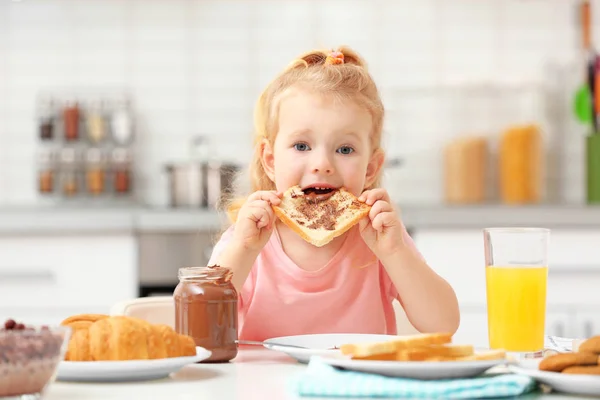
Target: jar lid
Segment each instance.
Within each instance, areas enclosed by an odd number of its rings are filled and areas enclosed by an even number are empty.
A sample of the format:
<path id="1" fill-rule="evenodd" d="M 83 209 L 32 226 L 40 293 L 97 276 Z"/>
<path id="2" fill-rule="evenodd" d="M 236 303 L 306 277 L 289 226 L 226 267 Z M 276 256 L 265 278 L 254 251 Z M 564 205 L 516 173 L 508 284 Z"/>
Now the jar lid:
<path id="1" fill-rule="evenodd" d="M 38 152 L 38 158 L 39 162 L 44 163 L 49 163 L 54 162 L 56 157 L 55 152 L 51 149 L 43 149 Z"/>
<path id="2" fill-rule="evenodd" d="M 94 148 L 87 151 L 86 160 L 90 163 L 99 163 L 103 161 L 103 155 L 101 150 L 96 148 Z"/>
<path id="3" fill-rule="evenodd" d="M 64 103 L 65 107 L 68 108 L 78 108 L 78 100 L 75 98 L 71 99 L 67 99 Z"/>
<path id="4" fill-rule="evenodd" d="M 65 163 L 74 163 L 76 160 L 76 150 L 72 148 L 66 148 L 62 150 L 61 155 L 61 161 Z"/>
<path id="5" fill-rule="evenodd" d="M 113 150 L 112 156 L 113 162 L 120 163 L 127 163 L 131 161 L 131 153 L 128 149 L 124 148 L 117 148 Z"/>
<path id="6" fill-rule="evenodd" d="M 105 110 L 106 106 L 106 100 L 100 98 L 91 100 L 90 105 L 90 109 L 93 111 L 98 112 L 102 112 Z"/>
<path id="7" fill-rule="evenodd" d="M 225 283 L 230 281 L 232 277 L 232 271 L 228 268 L 223 267 L 216 265 L 212 266 L 198 267 L 186 267 L 178 269 L 178 276 L 180 280 L 199 280 L 214 281 L 217 283 Z"/>
<path id="8" fill-rule="evenodd" d="M 46 115 L 52 113 L 54 110 L 54 100 L 52 97 L 46 96 L 40 96 L 40 98 L 38 102 L 38 110 L 42 115 Z"/>

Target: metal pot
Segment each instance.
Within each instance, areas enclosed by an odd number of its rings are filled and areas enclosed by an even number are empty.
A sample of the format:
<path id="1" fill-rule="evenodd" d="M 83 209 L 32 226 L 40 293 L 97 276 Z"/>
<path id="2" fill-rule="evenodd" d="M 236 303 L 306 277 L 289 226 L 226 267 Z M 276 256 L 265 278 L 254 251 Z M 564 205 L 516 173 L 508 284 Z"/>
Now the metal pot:
<path id="1" fill-rule="evenodd" d="M 232 190 L 236 173 L 240 170 L 238 166 L 230 163 L 215 161 L 209 161 L 207 162 L 192 162 L 174 165 L 167 165 L 167 170 L 169 182 L 170 198 L 170 203 L 171 207 L 203 208 L 215 208 Z"/>

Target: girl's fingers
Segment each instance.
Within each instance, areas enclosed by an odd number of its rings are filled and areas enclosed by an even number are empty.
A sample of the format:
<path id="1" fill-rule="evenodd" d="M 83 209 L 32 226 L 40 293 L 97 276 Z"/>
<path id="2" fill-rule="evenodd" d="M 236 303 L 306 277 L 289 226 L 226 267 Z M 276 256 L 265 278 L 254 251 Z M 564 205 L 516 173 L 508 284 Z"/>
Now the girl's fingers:
<path id="1" fill-rule="evenodd" d="M 259 229 L 272 225 L 272 221 L 274 217 L 274 213 L 271 207 L 269 202 L 265 200 L 257 200 L 249 204 L 249 210 L 251 219 L 256 222 Z"/>
<path id="2" fill-rule="evenodd" d="M 374 189 L 363 192 L 359 198 L 359 200 L 369 205 L 372 205 L 378 201 L 381 200 L 389 202 L 389 196 L 386 190 L 381 188 Z"/>
<path id="3" fill-rule="evenodd" d="M 386 228 L 392 226 L 396 223 L 396 218 L 393 212 L 382 212 L 377 215 L 372 221 L 372 225 L 374 229 L 378 232 L 382 232 Z"/>
<path id="4" fill-rule="evenodd" d="M 369 212 L 369 217 L 370 219 L 374 219 L 377 215 L 383 212 L 392 212 L 393 210 L 392 206 L 388 203 L 384 201 L 377 201 L 372 207 L 370 211 Z"/>

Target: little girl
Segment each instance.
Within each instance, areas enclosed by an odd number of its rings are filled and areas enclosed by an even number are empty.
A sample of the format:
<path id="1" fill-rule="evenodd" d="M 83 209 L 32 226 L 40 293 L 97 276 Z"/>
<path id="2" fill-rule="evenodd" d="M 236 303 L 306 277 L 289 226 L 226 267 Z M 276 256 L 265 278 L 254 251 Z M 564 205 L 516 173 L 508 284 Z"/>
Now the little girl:
<path id="1" fill-rule="evenodd" d="M 210 263 L 230 268 L 233 272 L 232 281 L 239 294 L 239 339 L 260 340 L 281 336 L 317 333 L 352 333 L 397 334 L 393 300 L 398 299 L 410 322 L 420 332 L 455 332 L 459 324 L 459 311 L 455 293 L 448 283 L 431 269 L 417 251 L 385 189 L 379 187 L 384 157 L 381 141 L 384 110 L 377 88 L 362 59 L 350 49 L 342 48 L 334 52 L 312 51 L 297 59 L 269 84 L 260 97 L 255 110 L 255 138 L 254 157 L 250 167 L 252 192 L 247 198 L 229 203 L 229 214 L 234 223 L 223 235 L 214 248 Z M 323 247 L 313 247 L 275 217 L 271 206 L 279 204 L 283 192 L 294 184 L 303 187 L 344 187 L 372 207 L 369 215 L 353 228 Z"/>

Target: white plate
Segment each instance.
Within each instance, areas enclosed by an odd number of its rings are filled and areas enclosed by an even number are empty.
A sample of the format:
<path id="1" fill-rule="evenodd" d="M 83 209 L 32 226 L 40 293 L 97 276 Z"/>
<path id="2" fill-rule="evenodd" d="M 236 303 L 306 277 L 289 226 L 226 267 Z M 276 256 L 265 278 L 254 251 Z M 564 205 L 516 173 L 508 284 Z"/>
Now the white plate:
<path id="1" fill-rule="evenodd" d="M 171 373 L 176 372 L 184 366 L 204 360 L 211 356 L 211 352 L 201 347 L 196 347 L 196 356 L 181 357 L 149 360 L 107 361 L 94 361 L 88 362 L 64 361 L 59 364 L 57 371 L 57 380 L 79 382 L 117 382 L 151 380 L 165 378 Z"/>
<path id="2" fill-rule="evenodd" d="M 538 382 L 546 385 L 558 392 L 581 395 L 592 396 L 596 396 L 600 395 L 600 376 L 588 375 L 575 375 L 558 373 L 554 372 L 540 371 L 538 365 L 540 360 L 530 361 L 522 362 L 517 365 L 509 365 L 509 371 L 530 376 Z"/>
<path id="3" fill-rule="evenodd" d="M 339 354 L 322 356 L 321 360 L 326 363 L 333 366 L 355 371 L 377 374 L 387 376 L 426 380 L 444 379 L 467 378 L 473 377 L 481 374 L 493 367 L 507 363 L 507 360 L 455 361 L 387 361 L 365 360 L 354 360 L 348 357 Z"/>
<path id="4" fill-rule="evenodd" d="M 317 355 L 340 354 L 339 350 L 332 350 L 333 347 L 339 347 L 344 344 L 353 343 L 363 343 L 384 341 L 397 339 L 399 337 L 395 335 L 359 334 L 312 334 L 308 335 L 300 335 L 272 338 L 264 341 L 266 348 L 286 353 L 297 360 L 302 363 L 308 363 L 312 355 Z M 277 344 L 301 346 L 307 349 L 300 349 L 278 346 Z"/>

